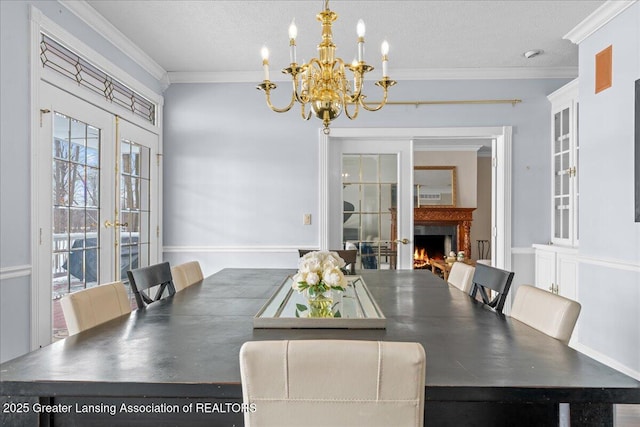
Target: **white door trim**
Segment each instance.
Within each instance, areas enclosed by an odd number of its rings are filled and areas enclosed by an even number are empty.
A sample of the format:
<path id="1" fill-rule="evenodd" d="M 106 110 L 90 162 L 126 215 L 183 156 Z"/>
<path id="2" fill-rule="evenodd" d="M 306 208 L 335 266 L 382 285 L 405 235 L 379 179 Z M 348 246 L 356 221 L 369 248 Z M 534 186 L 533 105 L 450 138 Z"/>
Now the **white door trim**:
<path id="1" fill-rule="evenodd" d="M 50 295 L 43 295 L 38 284 L 38 272 L 43 266 L 39 265 L 40 215 L 40 200 L 49 198 L 51 194 L 43 194 L 43 190 L 38 182 L 37 164 L 40 160 L 40 110 L 41 98 L 39 88 L 42 80 L 48 80 L 59 88 L 75 95 L 98 107 L 117 115 L 122 113 L 105 100 L 70 84 L 63 79 L 57 78 L 53 72 L 47 73 L 43 72 L 40 57 L 40 32 L 46 32 L 73 49 L 83 57 L 102 69 L 148 99 L 157 104 L 157 118 L 155 126 L 133 117 L 127 120 L 159 136 L 158 154 L 162 156 L 162 134 L 163 120 L 162 116 L 164 97 L 135 78 L 66 30 L 41 12 L 37 7 L 30 5 L 29 9 L 30 21 L 30 69 L 30 109 L 31 181 L 30 185 L 31 193 L 31 275 L 30 292 L 31 290 L 30 342 L 31 350 L 37 349 L 42 342 L 39 327 L 43 313 L 39 312 L 39 300 L 50 297 Z M 160 174 L 158 184 L 158 211 L 162 206 L 162 182 Z M 158 256 L 162 257 L 162 233 L 158 228 Z M 162 222 L 162 212 L 158 212 L 158 224 Z M 158 161 L 159 167 L 158 173 L 162 174 L 162 162 Z"/>
<path id="2" fill-rule="evenodd" d="M 330 213 L 329 198 L 331 166 L 330 145 L 333 138 L 373 139 L 398 140 L 431 139 L 491 139 L 495 167 L 492 176 L 492 187 L 495 194 L 494 209 L 492 209 L 492 225 L 495 229 L 492 239 L 494 266 L 509 270 L 511 269 L 511 259 L 512 199 L 511 195 L 512 181 L 512 126 L 507 126 L 497 127 L 424 128 L 332 128 L 330 135 L 325 135 L 319 130 L 319 239 L 321 249 L 327 249 L 330 235 L 329 224 Z"/>

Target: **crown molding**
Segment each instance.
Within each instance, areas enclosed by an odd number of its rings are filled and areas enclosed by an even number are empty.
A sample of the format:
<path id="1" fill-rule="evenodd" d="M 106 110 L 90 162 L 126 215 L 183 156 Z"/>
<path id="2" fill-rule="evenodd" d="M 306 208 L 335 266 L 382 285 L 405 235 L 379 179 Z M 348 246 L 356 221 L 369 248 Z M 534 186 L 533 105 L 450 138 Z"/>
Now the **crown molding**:
<path id="1" fill-rule="evenodd" d="M 259 83 L 263 81 L 263 75 L 261 71 L 236 71 L 214 72 L 191 72 L 186 71 L 182 72 L 167 72 L 169 84 L 178 83 Z M 271 81 L 278 82 L 291 82 L 284 74 L 282 77 L 274 75 Z"/>
<path id="2" fill-rule="evenodd" d="M 423 69 L 402 69 L 394 70 L 393 75 L 394 79 L 399 80 L 481 80 L 504 79 L 537 79 L 560 78 L 574 78 L 578 76 L 578 66 L 571 66 L 569 67 L 511 67 L 489 68 L 445 68 Z"/>
<path id="3" fill-rule="evenodd" d="M 622 12 L 637 2 L 639 0 L 609 0 L 591 14 L 570 31 L 562 38 L 569 40 L 575 44 L 579 44 L 592 34 L 601 28 Z"/>
<path id="4" fill-rule="evenodd" d="M 393 78 L 399 81 L 450 80 L 524 79 L 573 78 L 578 77 L 578 66 L 573 67 L 515 67 L 493 68 L 450 68 L 428 69 L 394 69 Z M 263 78 L 261 70 L 251 71 L 199 72 L 167 72 L 169 84 L 181 83 L 260 83 Z M 290 82 L 289 76 L 274 74 L 271 81 L 278 82 Z"/>
<path id="5" fill-rule="evenodd" d="M 58 0 L 62 5 L 88 25 L 99 34 L 115 46 L 152 76 L 161 82 L 164 90 L 169 84 L 167 73 L 163 68 L 105 18 L 101 15 L 84 0 Z"/>

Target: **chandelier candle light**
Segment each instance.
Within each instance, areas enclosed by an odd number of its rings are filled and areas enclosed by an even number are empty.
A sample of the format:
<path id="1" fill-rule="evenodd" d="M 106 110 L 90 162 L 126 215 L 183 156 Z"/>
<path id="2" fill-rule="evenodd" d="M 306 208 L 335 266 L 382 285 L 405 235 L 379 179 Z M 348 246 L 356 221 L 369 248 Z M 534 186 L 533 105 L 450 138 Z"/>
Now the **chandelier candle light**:
<path id="1" fill-rule="evenodd" d="M 344 111 L 348 118 L 352 120 L 357 117 L 360 106 L 369 111 L 378 111 L 387 103 L 387 90 L 397 82 L 388 78 L 388 59 L 389 45 L 386 40 L 381 45 L 382 61 L 382 79 L 374 83 L 383 89 L 383 98 L 379 105 L 372 107 L 368 106 L 365 101 L 366 96 L 362 92 L 365 74 L 375 69 L 364 61 L 364 45 L 365 25 L 361 19 L 357 24 L 357 59 L 347 66 L 341 58 L 335 58 L 336 47 L 332 40 L 332 24 L 339 16 L 330 9 L 326 0 L 324 10 L 317 15 L 317 20 L 322 23 L 322 40 L 318 46 L 318 58 L 312 58 L 309 62 L 299 65 L 296 59 L 296 46 L 297 28 L 293 20 L 289 28 L 290 50 L 290 66 L 282 70 L 282 73 L 291 75 L 293 86 L 290 104 L 283 108 L 274 107 L 271 102 L 270 95 L 271 90 L 276 88 L 276 84 L 269 80 L 269 50 L 264 46 L 261 51 L 263 63 L 264 81 L 256 87 L 265 92 L 267 104 L 272 111 L 280 113 L 289 111 L 296 101 L 301 104 L 301 117 L 308 121 L 312 113 L 323 121 L 323 133 L 329 134 L 329 124 Z M 353 88 L 346 76 L 345 67 L 353 73 Z M 355 104 L 352 113 L 348 109 L 348 104 Z M 307 105 L 311 107 L 307 113 Z"/>

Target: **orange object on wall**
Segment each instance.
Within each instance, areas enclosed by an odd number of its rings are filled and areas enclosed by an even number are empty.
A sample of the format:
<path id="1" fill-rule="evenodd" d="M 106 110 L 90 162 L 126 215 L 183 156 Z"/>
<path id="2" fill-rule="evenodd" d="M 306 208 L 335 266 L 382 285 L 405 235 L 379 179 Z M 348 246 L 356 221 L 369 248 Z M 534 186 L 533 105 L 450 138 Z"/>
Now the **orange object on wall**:
<path id="1" fill-rule="evenodd" d="M 595 59 L 595 92 L 596 94 L 612 86 L 612 45 L 608 46 L 608 47 L 596 54 Z"/>

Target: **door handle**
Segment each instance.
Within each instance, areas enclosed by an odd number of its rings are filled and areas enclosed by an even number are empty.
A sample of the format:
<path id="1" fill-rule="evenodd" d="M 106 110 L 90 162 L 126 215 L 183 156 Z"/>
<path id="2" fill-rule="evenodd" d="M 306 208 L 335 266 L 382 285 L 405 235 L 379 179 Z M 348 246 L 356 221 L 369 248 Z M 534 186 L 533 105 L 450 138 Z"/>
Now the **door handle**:
<path id="1" fill-rule="evenodd" d="M 406 238 L 404 238 L 402 239 L 394 241 L 397 243 L 405 244 L 405 245 L 409 243 L 409 240 Z"/>
<path id="2" fill-rule="evenodd" d="M 122 223 L 120 223 L 117 219 L 113 224 L 110 220 L 106 220 L 103 225 L 107 228 L 114 227 L 128 227 L 128 222 Z"/>

